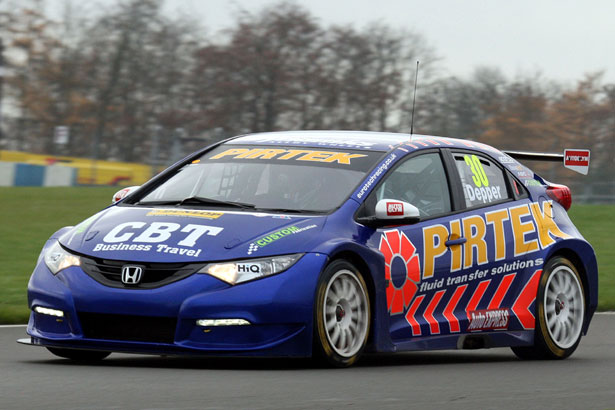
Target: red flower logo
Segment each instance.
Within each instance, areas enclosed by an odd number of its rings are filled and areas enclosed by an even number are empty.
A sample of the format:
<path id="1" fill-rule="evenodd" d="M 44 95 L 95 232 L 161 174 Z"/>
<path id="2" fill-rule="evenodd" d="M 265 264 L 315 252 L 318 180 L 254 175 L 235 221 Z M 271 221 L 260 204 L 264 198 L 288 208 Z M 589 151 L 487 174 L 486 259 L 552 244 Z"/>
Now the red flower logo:
<path id="1" fill-rule="evenodd" d="M 417 291 L 420 280 L 420 268 L 418 255 L 415 247 L 403 232 L 396 230 L 392 230 L 384 233 L 381 237 L 379 248 L 385 259 L 385 278 L 387 282 L 386 293 L 388 310 L 392 315 L 402 313 L 409 306 Z M 401 287 L 396 287 L 392 280 L 391 269 L 393 262 L 397 258 L 401 258 L 406 271 L 405 280 Z"/>

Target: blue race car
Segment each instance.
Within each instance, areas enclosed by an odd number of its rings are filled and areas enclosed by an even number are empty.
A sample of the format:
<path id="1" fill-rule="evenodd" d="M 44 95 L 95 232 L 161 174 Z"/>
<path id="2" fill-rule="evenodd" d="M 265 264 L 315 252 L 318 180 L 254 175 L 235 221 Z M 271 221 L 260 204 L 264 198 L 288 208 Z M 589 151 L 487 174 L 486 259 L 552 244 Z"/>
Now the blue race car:
<path id="1" fill-rule="evenodd" d="M 597 263 L 594 252 L 569 219 L 570 189 L 544 180 L 514 158 L 564 161 L 565 166 L 587 174 L 589 151 L 571 150 L 564 155 L 503 152 L 478 142 L 437 137 L 383 133 L 320 131 L 263 133 L 231 138 L 188 156 L 142 186 L 120 191 L 117 202 L 74 227 L 63 227 L 46 242 L 28 286 L 28 302 L 32 311 L 23 343 L 44 346 L 57 356 L 80 360 L 102 359 L 112 352 L 249 356 L 321 357 L 334 366 L 350 366 L 365 352 L 511 347 L 518 357 L 562 359 L 572 354 L 587 331 L 598 301 Z"/>

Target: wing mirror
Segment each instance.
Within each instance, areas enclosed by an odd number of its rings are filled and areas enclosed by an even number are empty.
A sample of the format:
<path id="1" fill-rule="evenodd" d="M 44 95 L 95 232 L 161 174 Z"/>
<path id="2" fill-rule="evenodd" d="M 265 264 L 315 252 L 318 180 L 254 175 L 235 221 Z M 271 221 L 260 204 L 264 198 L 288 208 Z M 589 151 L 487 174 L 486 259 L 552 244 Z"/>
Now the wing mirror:
<path id="1" fill-rule="evenodd" d="M 120 190 L 115 193 L 112 198 L 112 204 L 114 204 L 118 202 L 123 199 L 131 193 L 137 190 L 141 186 L 130 186 L 132 187 L 127 187 Z"/>
<path id="2" fill-rule="evenodd" d="M 371 216 L 361 217 L 356 220 L 360 223 L 372 227 L 379 227 L 391 225 L 402 225 L 415 223 L 420 220 L 420 213 L 418 208 L 411 204 L 403 201 L 391 199 L 382 199 L 377 202 L 375 209 L 375 215 Z"/>

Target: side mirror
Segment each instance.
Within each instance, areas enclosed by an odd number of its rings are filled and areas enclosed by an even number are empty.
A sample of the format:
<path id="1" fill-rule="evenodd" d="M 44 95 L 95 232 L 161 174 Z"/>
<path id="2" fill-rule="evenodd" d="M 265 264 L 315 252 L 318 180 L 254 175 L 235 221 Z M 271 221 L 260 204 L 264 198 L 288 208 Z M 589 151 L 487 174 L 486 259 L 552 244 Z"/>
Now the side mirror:
<path id="1" fill-rule="evenodd" d="M 374 216 L 361 217 L 357 219 L 357 222 L 372 227 L 379 227 L 400 224 L 398 225 L 417 223 L 420 219 L 420 213 L 418 208 L 411 204 L 403 201 L 391 199 L 382 199 L 376 203 Z"/>
<path id="2" fill-rule="evenodd" d="M 112 198 L 112 204 L 114 204 L 125 198 L 126 196 L 140 188 L 140 186 L 130 186 L 132 187 L 127 187 L 120 190 L 115 193 Z"/>

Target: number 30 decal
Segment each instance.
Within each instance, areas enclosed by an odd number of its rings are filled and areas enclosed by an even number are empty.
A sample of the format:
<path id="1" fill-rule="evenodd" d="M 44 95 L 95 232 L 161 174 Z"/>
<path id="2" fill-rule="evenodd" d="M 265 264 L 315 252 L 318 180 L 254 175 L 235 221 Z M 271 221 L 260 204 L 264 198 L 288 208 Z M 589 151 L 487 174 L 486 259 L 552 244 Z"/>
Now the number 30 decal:
<path id="1" fill-rule="evenodd" d="M 473 175 L 472 176 L 473 181 L 476 187 L 486 186 L 485 187 L 489 186 L 488 178 L 485 172 L 482 164 L 479 158 L 475 155 L 465 155 L 464 159 L 466 163 L 470 168 Z"/>

